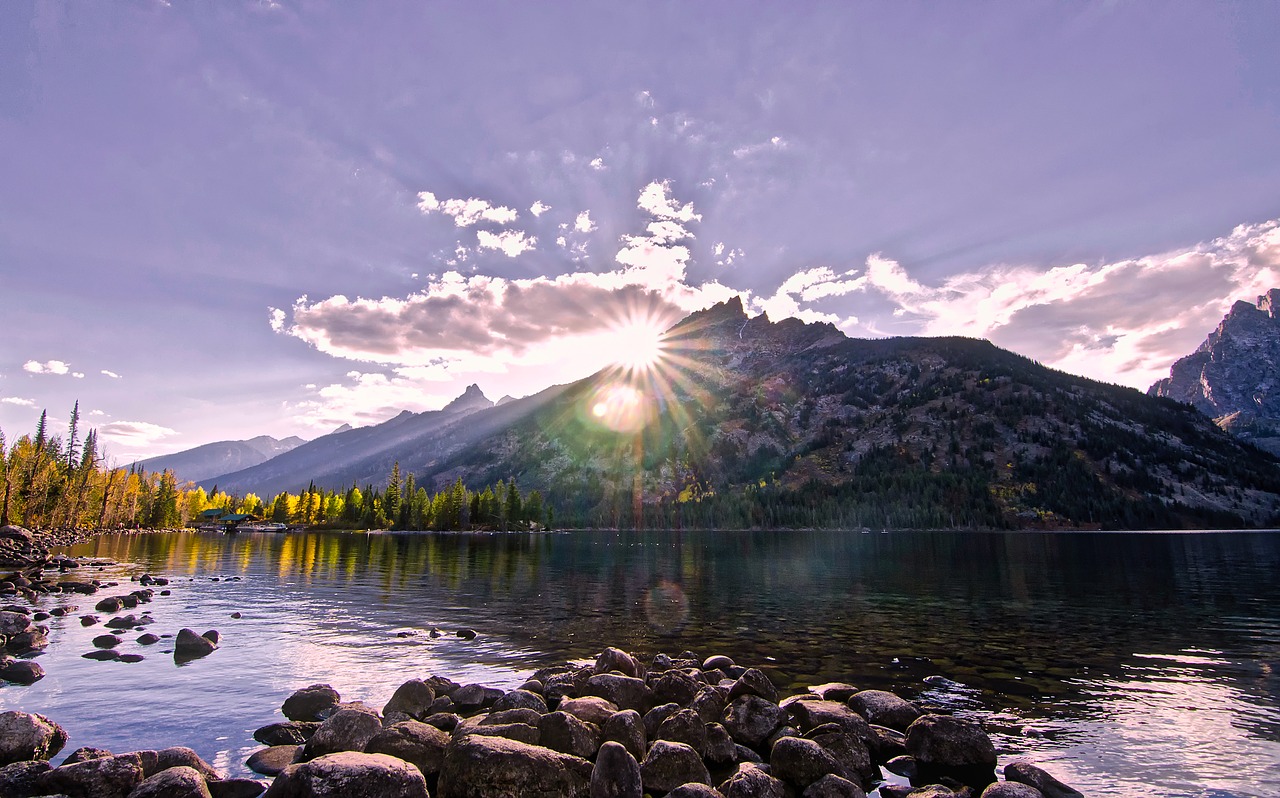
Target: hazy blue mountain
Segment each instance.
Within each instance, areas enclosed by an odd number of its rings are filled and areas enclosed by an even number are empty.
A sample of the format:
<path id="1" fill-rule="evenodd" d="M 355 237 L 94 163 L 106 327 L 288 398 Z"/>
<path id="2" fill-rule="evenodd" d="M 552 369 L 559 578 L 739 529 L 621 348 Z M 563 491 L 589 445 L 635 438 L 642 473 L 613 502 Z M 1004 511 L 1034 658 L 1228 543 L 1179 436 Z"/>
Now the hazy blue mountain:
<path id="1" fill-rule="evenodd" d="M 140 461 L 138 465 L 148 471 L 159 471 L 167 469 L 173 471 L 180 481 L 200 482 L 212 476 L 249 467 L 268 460 L 306 443 L 303 439 L 293 436 L 281 440 L 264 435 L 247 440 L 214 442 L 187 450 Z"/>

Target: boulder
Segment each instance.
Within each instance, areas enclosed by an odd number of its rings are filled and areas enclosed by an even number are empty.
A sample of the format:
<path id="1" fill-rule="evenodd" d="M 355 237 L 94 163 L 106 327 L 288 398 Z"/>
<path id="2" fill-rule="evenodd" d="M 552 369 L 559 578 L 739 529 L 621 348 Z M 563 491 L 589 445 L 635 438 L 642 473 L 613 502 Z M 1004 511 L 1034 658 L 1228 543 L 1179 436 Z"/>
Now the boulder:
<path id="1" fill-rule="evenodd" d="M 16 711 L 0 712 L 0 766 L 31 760 L 48 760 L 62 750 L 67 740 L 67 734 L 59 725 L 41 715 Z"/>
<path id="2" fill-rule="evenodd" d="M 990 784 L 981 794 L 980 798 L 1044 798 L 1044 794 L 1039 790 L 1027 784 L 1005 781 Z"/>
<path id="3" fill-rule="evenodd" d="M 557 710 L 571 714 L 581 720 L 601 726 L 613 715 L 619 711 L 618 706 L 602 698 L 595 696 L 584 697 L 562 700 L 557 706 Z"/>
<path id="4" fill-rule="evenodd" d="M 847 700 L 847 705 L 870 723 L 905 732 L 908 726 L 922 715 L 921 711 L 913 704 L 888 691 L 876 690 L 865 690 L 856 693 Z"/>
<path id="5" fill-rule="evenodd" d="M 785 737 L 780 739 L 773 745 L 769 759 L 771 774 L 801 791 L 827 774 L 834 774 L 846 779 L 850 775 L 845 768 L 834 756 L 815 741 L 798 737 Z"/>
<path id="6" fill-rule="evenodd" d="M 531 709 L 517 708 L 491 712 L 478 719 L 478 725 L 482 726 L 497 725 L 503 725 L 513 723 L 521 723 L 536 727 L 543 715 Z"/>
<path id="7" fill-rule="evenodd" d="M 699 681 L 689 674 L 680 670 L 668 670 L 650 678 L 649 685 L 653 693 L 654 701 L 658 704 L 673 703 L 683 706 L 689 706 L 703 686 Z"/>
<path id="8" fill-rule="evenodd" d="M 155 773 L 174 767 L 187 767 L 195 770 L 208 780 L 216 780 L 222 778 L 214 767 L 205 761 L 191 748 L 180 746 L 175 746 L 150 752 L 146 751 L 138 752 L 144 768 L 144 777 L 149 777 Z"/>
<path id="9" fill-rule="evenodd" d="M 273 723 L 255 730 L 252 738 L 266 746 L 286 745 L 299 745 L 306 742 L 320 725 L 319 722 L 290 721 L 281 723 Z"/>
<path id="10" fill-rule="evenodd" d="M 301 746 L 296 744 L 283 744 L 260 749 L 251 754 L 246 761 L 246 766 L 255 773 L 267 776 L 275 776 L 294 763 Z"/>
<path id="11" fill-rule="evenodd" d="M 6 638 L 10 638 L 30 628 L 32 624 L 31 618 L 27 614 L 11 611 L 0 611 L 0 636 Z"/>
<path id="12" fill-rule="evenodd" d="M 679 786 L 667 794 L 666 798 L 723 798 L 723 794 L 709 785 L 698 783 L 690 783 Z"/>
<path id="13" fill-rule="evenodd" d="M 292 721 L 323 721 L 325 711 L 338 705 L 340 698 L 339 693 L 327 684 L 315 684 L 294 692 L 283 704 L 282 711 L 286 718 Z"/>
<path id="14" fill-rule="evenodd" d="M 390 715 L 395 712 L 403 713 L 416 720 L 420 720 L 430 714 L 429 710 L 435 699 L 436 693 L 432 686 L 420 679 L 413 679 L 400 685 L 384 707 L 383 714 Z"/>
<path id="15" fill-rule="evenodd" d="M 720 766 L 730 765 L 736 761 L 735 743 L 725 727 L 719 723 L 710 723 L 705 725 L 706 739 L 706 745 L 703 758 L 711 765 Z"/>
<path id="16" fill-rule="evenodd" d="M 706 726 L 696 712 L 691 709 L 682 709 L 670 715 L 659 725 L 655 735 L 655 739 L 685 743 L 698 752 L 699 756 L 706 756 L 708 742 Z"/>
<path id="17" fill-rule="evenodd" d="M 18 684 L 30 685 L 46 676 L 41 664 L 31 660 L 13 660 L 0 664 L 0 679 Z"/>
<path id="18" fill-rule="evenodd" d="M 97 648 L 110 649 L 120 645 L 122 639 L 112 634 L 105 634 L 94 637 L 91 642 Z"/>
<path id="19" fill-rule="evenodd" d="M 710 784 L 710 775 L 700 755 L 691 747 L 683 743 L 656 740 L 650 747 L 648 753 L 640 765 L 640 769 L 643 785 L 646 791 L 660 794 L 672 790 L 681 785 L 691 782 Z"/>
<path id="20" fill-rule="evenodd" d="M 425 776 L 437 774 L 441 768 L 450 739 L 449 735 L 433 726 L 418 721 L 410 720 L 394 724 L 378 732 L 365 747 L 365 752 L 391 755 L 411 763 Z"/>
<path id="21" fill-rule="evenodd" d="M 125 798 L 145 779 L 142 763 L 138 755 L 133 753 L 88 760 L 59 767 L 44 774 L 39 779 L 39 787 L 47 794 L 61 793 L 70 796 L 80 796 L 96 798 Z"/>
<path id="22" fill-rule="evenodd" d="M 846 779 L 834 774 L 828 774 L 812 784 L 803 791 L 802 798 L 866 798 L 866 793 L 860 786 Z"/>
<path id="23" fill-rule="evenodd" d="M 220 781 L 208 782 L 207 786 L 213 798 L 257 798 L 269 787 L 268 783 L 250 779 L 225 779 Z"/>
<path id="24" fill-rule="evenodd" d="M 786 798 L 788 790 L 785 783 L 753 764 L 742 764 L 732 776 L 719 786 L 719 791 L 727 798 Z"/>
<path id="25" fill-rule="evenodd" d="M 701 667 L 703 671 L 716 670 L 723 670 L 734 667 L 735 663 L 730 657 L 723 655 L 714 655 L 703 660 Z"/>
<path id="26" fill-rule="evenodd" d="M 641 716 L 634 710 L 625 710 L 613 714 L 605 722 L 602 728 L 602 740 L 616 742 L 624 746 L 630 754 L 638 760 L 643 758 L 647 748 L 647 735 Z"/>
<path id="27" fill-rule="evenodd" d="M 583 759 L 505 738 L 464 735 L 450 743 L 440 775 L 437 798 L 496 798 L 503 796 L 543 795 L 570 798 L 587 798 L 592 769 L 591 763 Z"/>
<path id="28" fill-rule="evenodd" d="M 161 771 L 143 780 L 128 794 L 128 798 L 212 798 L 203 776 L 197 770 L 184 766 L 176 766 Z"/>
<path id="29" fill-rule="evenodd" d="M 598 657 L 593 671 L 597 674 L 616 672 L 629 677 L 643 677 L 643 668 L 632 655 L 619 649 L 610 647 L 605 649 Z"/>
<path id="30" fill-rule="evenodd" d="M 975 723 L 951 716 L 929 714 L 919 718 L 908 727 L 906 735 L 906 750 L 916 761 L 920 777 L 927 782 L 931 782 L 948 775 L 979 792 L 995 780 L 994 767 L 997 760 L 993 743 L 984 731 Z"/>
<path id="31" fill-rule="evenodd" d="M 616 742 L 605 742 L 600 748 L 591 776 L 589 786 L 591 798 L 641 798 L 643 790 L 640 765 L 628 749 Z"/>
<path id="32" fill-rule="evenodd" d="M 589 678 L 583 691 L 585 695 L 601 697 L 621 709 L 634 709 L 640 712 L 647 712 L 654 704 L 652 692 L 642 679 L 613 673 L 596 674 Z"/>
<path id="33" fill-rule="evenodd" d="M 850 734 L 867 743 L 875 737 L 869 725 L 863 717 L 846 705 L 838 702 L 821 700 L 819 701 L 800 701 L 789 704 L 787 710 L 800 730 L 806 732 L 829 723 L 835 724 Z"/>
<path id="34" fill-rule="evenodd" d="M 42 650 L 49 645 L 48 628 L 44 626 L 33 626 L 9 639 L 7 645 L 8 650 L 16 654 Z"/>
<path id="35" fill-rule="evenodd" d="M 321 723 L 312 736 L 308 739 L 300 756 L 301 761 L 308 761 L 330 754 L 345 751 L 363 751 L 366 745 L 382 728 L 381 720 L 375 712 L 358 709 L 340 709 Z"/>
<path id="36" fill-rule="evenodd" d="M 10 763 L 0 768 L 0 796 L 10 796 L 14 798 L 26 798 L 36 795 L 37 783 L 41 775 L 53 768 L 46 760 L 30 760 Z"/>
<path id="37" fill-rule="evenodd" d="M 1024 761 L 1017 760 L 1005 765 L 1004 772 L 1006 780 L 1031 786 L 1037 789 L 1047 798 L 1082 798 L 1082 794 L 1078 791 L 1061 782 L 1043 769 Z"/>
<path id="38" fill-rule="evenodd" d="M 548 707 L 544 698 L 536 693 L 521 689 L 517 689 L 506 693 L 493 703 L 491 710 L 496 712 L 514 709 L 527 709 L 541 714 L 548 713 Z"/>
<path id="39" fill-rule="evenodd" d="M 728 689 L 716 686 L 702 687 L 693 700 L 691 706 L 706 723 L 719 722 L 728 703 Z"/>
<path id="40" fill-rule="evenodd" d="M 859 691 L 857 687 L 847 683 L 837 682 L 831 682 L 808 687 L 808 691 L 824 700 L 846 702 L 853 695 Z"/>
<path id="41" fill-rule="evenodd" d="M 594 757 L 602 742 L 602 734 L 600 728 L 594 724 L 583 721 L 567 713 L 558 711 L 542 716 L 536 724 L 540 735 L 540 745 L 559 752 L 589 759 Z"/>
<path id="42" fill-rule="evenodd" d="M 642 719 L 646 734 L 651 739 L 655 738 L 660 724 L 673 714 L 681 709 L 680 705 L 673 703 L 669 703 L 657 706 L 645 713 Z"/>
<path id="43" fill-rule="evenodd" d="M 325 755 L 311 761 L 289 766 L 277 777 L 266 794 L 266 798 L 429 798 L 428 789 L 422 773 L 410 763 L 388 755 L 344 751 Z"/>
<path id="44" fill-rule="evenodd" d="M 778 701 L 778 690 L 762 671 L 752 668 L 745 671 L 734 683 L 729 691 L 728 697 L 730 701 L 741 695 L 755 695 L 774 703 Z"/>
<path id="45" fill-rule="evenodd" d="M 832 755 L 845 769 L 844 777 L 859 782 L 864 789 L 868 789 L 881 775 L 870 750 L 862 740 L 835 724 L 825 724 L 809 732 L 805 736 L 817 743 Z"/>
<path id="46" fill-rule="evenodd" d="M 208 638 L 199 635 L 189 628 L 183 628 L 178 632 L 175 640 L 173 653 L 175 661 L 180 664 L 208 655 L 217 649 L 217 644 Z"/>
<path id="47" fill-rule="evenodd" d="M 725 709 L 721 721 L 735 742 L 754 749 L 760 749 L 764 742 L 779 728 L 784 725 L 787 719 L 787 712 L 766 699 L 753 695 L 743 695 L 733 700 Z"/>
<path id="48" fill-rule="evenodd" d="M 108 758 L 114 756 L 110 750 L 86 746 L 75 750 L 63 760 L 62 765 L 73 764 L 77 762 L 88 761 L 93 759 Z"/>

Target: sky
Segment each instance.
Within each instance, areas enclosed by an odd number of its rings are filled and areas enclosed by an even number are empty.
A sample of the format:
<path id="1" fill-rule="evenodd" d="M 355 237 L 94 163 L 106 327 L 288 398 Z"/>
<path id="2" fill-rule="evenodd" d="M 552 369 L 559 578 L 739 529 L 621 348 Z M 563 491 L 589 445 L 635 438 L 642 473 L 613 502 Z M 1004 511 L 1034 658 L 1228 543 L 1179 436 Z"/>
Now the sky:
<path id="1" fill-rule="evenodd" d="M 262 434 L 308 437 L 442 406 L 474 382 L 493 400 L 587 377 L 693 310 L 739 295 L 749 313 L 833 323 L 849 336 L 956 335 L 977 336 L 1071 373 L 1145 389 L 1200 343 L 1232 305 L 1280 284 L 1280 4 L 1260 2 L 692 2 L 330 2 L 291 0 L 60 2 L 0 2 L 0 427 L 12 442 L 47 408 L 52 429 L 64 429 L 75 401 L 117 462 Z"/>

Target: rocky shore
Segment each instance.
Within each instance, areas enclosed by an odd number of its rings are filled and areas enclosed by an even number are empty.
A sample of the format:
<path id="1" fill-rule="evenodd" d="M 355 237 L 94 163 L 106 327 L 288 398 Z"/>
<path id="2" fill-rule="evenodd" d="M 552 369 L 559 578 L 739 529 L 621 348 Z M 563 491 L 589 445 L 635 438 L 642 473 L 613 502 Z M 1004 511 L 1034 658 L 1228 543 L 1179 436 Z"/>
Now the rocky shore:
<path id="1" fill-rule="evenodd" d="M 833 683 L 812 686 L 804 693 L 783 697 L 762 670 L 737 665 L 728 655 L 660 654 L 645 662 L 624 651 L 608 647 L 589 665 L 565 664 L 536 671 L 520 688 L 508 691 L 433 676 L 404 682 L 380 711 L 358 702 L 345 703 L 329 685 L 311 685 L 285 697 L 281 710 L 285 720 L 260 727 L 253 736 L 265 746 L 248 757 L 248 768 L 274 780 L 226 779 L 189 748 L 119 753 L 80 747 L 55 768 L 50 762 L 66 744 L 67 733 L 48 717 L 21 712 L 0 713 L 0 795 L 16 798 L 59 795 L 101 798 L 397 798 L 513 798 L 520 796 L 563 796 L 571 798 L 863 798 L 876 789 L 882 798 L 1071 798 L 1080 794 L 1029 762 L 1006 762 L 999 777 L 996 747 L 978 723 L 948 715 L 931 714 L 892 693 Z"/>

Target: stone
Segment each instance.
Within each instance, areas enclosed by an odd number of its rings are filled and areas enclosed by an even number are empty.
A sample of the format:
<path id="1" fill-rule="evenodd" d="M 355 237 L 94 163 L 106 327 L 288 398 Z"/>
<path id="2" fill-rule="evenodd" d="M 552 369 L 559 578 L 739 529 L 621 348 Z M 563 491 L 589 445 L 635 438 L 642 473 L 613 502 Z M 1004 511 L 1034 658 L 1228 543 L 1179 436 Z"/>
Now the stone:
<path id="1" fill-rule="evenodd" d="M 289 766 L 277 777 L 266 794 L 266 798 L 430 798 L 424 775 L 412 764 L 388 755 L 345 751 L 325 755 L 311 761 Z"/>
<path id="2" fill-rule="evenodd" d="M 808 687 L 809 692 L 817 695 L 820 699 L 841 702 L 847 702 L 850 697 L 859 691 L 857 687 L 848 683 L 836 682 L 830 682 Z"/>
<path id="3" fill-rule="evenodd" d="M 273 723 L 255 730 L 252 738 L 266 746 L 287 745 L 299 745 L 306 742 L 321 724 L 317 722 L 290 721 L 281 723 Z"/>
<path id="4" fill-rule="evenodd" d="M 832 723 L 865 742 L 871 740 L 874 736 L 867 721 L 859 714 L 846 705 L 838 702 L 822 700 L 818 701 L 802 701 L 793 703 L 788 706 L 787 710 L 800 730 L 806 732 L 825 724 Z"/>
<path id="5" fill-rule="evenodd" d="M 673 703 L 668 703 L 655 707 L 643 715 L 643 721 L 644 727 L 647 736 L 651 739 L 656 737 L 657 731 L 663 721 L 670 716 L 681 709 L 680 705 Z"/>
<path id="6" fill-rule="evenodd" d="M 620 743 L 634 757 L 638 760 L 643 758 L 647 749 L 647 735 L 641 716 L 634 710 L 625 710 L 615 713 L 606 720 L 602 728 L 602 740 Z"/>
<path id="7" fill-rule="evenodd" d="M 17 711 L 0 712 L 0 766 L 31 760 L 48 760 L 60 752 L 67 742 L 67 734 L 59 725 L 41 715 Z"/>
<path id="8" fill-rule="evenodd" d="M 517 689 L 506 693 L 495 701 L 491 708 L 494 712 L 512 709 L 526 709 L 534 711 L 540 714 L 548 713 L 548 707 L 544 698 L 536 693 L 521 689 Z"/>
<path id="9" fill-rule="evenodd" d="M 699 756 L 705 756 L 707 748 L 707 732 L 706 727 L 696 712 L 691 709 L 681 709 L 667 717 L 659 726 L 654 738 L 667 741 L 685 743 L 698 752 Z"/>
<path id="10" fill-rule="evenodd" d="M 1078 791 L 1061 782 L 1046 771 L 1030 763 L 1020 760 L 1016 760 L 1005 765 L 1004 772 L 1006 780 L 1032 786 L 1038 790 L 1047 798 L 1082 798 L 1082 794 Z"/>
<path id="11" fill-rule="evenodd" d="M 436 695 L 433 687 L 420 679 L 414 679 L 405 682 L 399 686 L 383 708 L 383 715 L 389 715 L 394 712 L 400 712 L 416 720 L 420 720 L 429 714 L 429 710 L 435 699 Z"/>
<path id="12" fill-rule="evenodd" d="M 86 746 L 79 748 L 74 751 L 63 760 L 62 765 L 72 764 L 83 761 L 88 761 L 93 759 L 106 758 L 114 756 L 112 752 L 106 749 Z"/>
<path id="13" fill-rule="evenodd" d="M 835 724 L 825 724 L 806 734 L 806 738 L 814 741 L 831 754 L 847 772 L 842 775 L 852 781 L 858 781 L 864 789 L 868 789 L 881 775 L 869 748 L 862 740 Z"/>
<path id="14" fill-rule="evenodd" d="M 619 711 L 618 706 L 602 698 L 595 696 L 586 697 L 563 700 L 557 705 L 557 710 L 573 715 L 581 720 L 601 726 L 613 715 Z"/>
<path id="15" fill-rule="evenodd" d="M 154 762 L 143 758 L 144 777 L 149 777 L 155 773 L 169 768 L 180 767 L 188 767 L 194 769 L 206 779 L 215 780 L 222 778 L 214 767 L 205 761 L 192 748 L 181 746 L 174 746 L 154 751 Z M 139 752 L 140 756 L 148 752 Z"/>
<path id="16" fill-rule="evenodd" d="M 452 732 L 458 726 L 461 721 L 460 716 L 447 712 L 438 712 L 429 716 L 422 721 L 446 732 Z"/>
<path id="17" fill-rule="evenodd" d="M 1044 794 L 1034 787 L 1023 783 L 1006 781 L 989 784 L 981 794 L 980 798 L 1044 798 Z"/>
<path id="18" fill-rule="evenodd" d="M 136 642 L 141 645 L 151 645 L 157 643 L 160 639 L 157 635 L 150 633 L 145 633 L 136 638 Z"/>
<path id="19" fill-rule="evenodd" d="M 742 695 L 755 695 L 774 703 L 778 701 L 778 690 L 762 671 L 753 668 L 745 671 L 734 683 L 729 692 L 728 697 L 730 701 Z"/>
<path id="20" fill-rule="evenodd" d="M 719 786 L 719 791 L 727 798 L 787 798 L 787 788 L 784 782 L 776 778 L 753 764 L 742 764 L 737 771 Z"/>
<path id="21" fill-rule="evenodd" d="M 699 783 L 690 783 L 679 786 L 666 794 L 666 798 L 723 798 L 723 795 L 717 790 L 711 786 Z"/>
<path id="22" fill-rule="evenodd" d="M 391 755 L 411 763 L 426 777 L 439 773 L 450 738 L 448 734 L 428 724 L 413 720 L 409 720 L 393 724 L 374 735 L 365 747 L 365 752 Z"/>
<path id="23" fill-rule="evenodd" d="M 44 774 L 39 779 L 39 787 L 47 794 L 61 793 L 71 796 L 82 796 L 96 798 L 127 798 L 130 792 L 144 780 L 144 773 L 140 757 L 134 753 L 89 760 L 59 767 Z"/>
<path id="24" fill-rule="evenodd" d="M 647 712 L 654 704 L 652 692 L 642 679 L 613 673 L 596 674 L 590 677 L 583 692 L 589 696 L 597 696 L 603 698 L 621 709 L 634 709 L 640 712 Z"/>
<path id="25" fill-rule="evenodd" d="M 537 724 L 541 745 L 556 751 L 588 759 L 594 757 L 602 742 L 602 736 L 600 728 L 594 724 L 583 721 L 568 713 L 557 711 L 541 717 Z"/>
<path id="26" fill-rule="evenodd" d="M 728 703 L 728 688 L 709 686 L 701 688 L 693 700 L 691 706 L 699 715 L 705 723 L 719 722 Z"/>
<path id="27" fill-rule="evenodd" d="M 834 774 L 828 774 L 810 785 L 803 791 L 802 798 L 866 798 L 866 793 L 860 786 L 846 779 Z"/>
<path id="28" fill-rule="evenodd" d="M 31 660 L 13 660 L 0 664 L 0 679 L 18 684 L 30 685 L 46 676 L 41 664 Z"/>
<path id="29" fill-rule="evenodd" d="M 7 638 L 14 636 L 30 628 L 32 624 L 32 619 L 22 612 L 7 611 L 0 611 L 0 636 Z"/>
<path id="30" fill-rule="evenodd" d="M 735 743 L 725 727 L 719 723 L 710 723 L 705 725 L 706 743 L 704 758 L 710 765 L 723 766 L 729 765 L 736 761 Z"/>
<path id="31" fill-rule="evenodd" d="M 844 778 L 848 776 L 848 772 L 834 756 L 815 741 L 797 737 L 785 737 L 778 740 L 773 746 L 769 759 L 771 774 L 799 790 L 803 790 L 824 776 L 831 773 Z"/>
<path id="32" fill-rule="evenodd" d="M 596 675 L 611 672 L 616 672 L 629 677 L 643 677 L 643 668 L 632 655 L 619 649 L 610 647 L 605 649 L 597 658 L 594 668 Z"/>
<path id="33" fill-rule="evenodd" d="M 714 655 L 703 660 L 701 667 L 704 671 L 717 669 L 722 670 L 733 667 L 735 663 L 730 657 L 723 655 Z"/>
<path id="34" fill-rule="evenodd" d="M 904 732 L 922 713 L 915 705 L 890 692 L 878 690 L 864 690 L 853 695 L 847 701 L 848 706 L 867 720 L 869 724 L 879 725 Z"/>
<path id="35" fill-rule="evenodd" d="M 33 626 L 9 639 L 7 645 L 9 651 L 18 654 L 41 650 L 49 646 L 48 629 L 43 626 Z"/>
<path id="36" fill-rule="evenodd" d="M 726 707 L 721 721 L 736 743 L 758 750 L 774 731 L 784 725 L 787 719 L 787 712 L 766 699 L 753 695 L 744 695 L 735 699 Z"/>
<path id="37" fill-rule="evenodd" d="M 537 727 L 522 723 L 510 723 L 482 726 L 466 727 L 460 726 L 455 734 L 463 733 L 484 736 L 501 737 L 536 746 L 541 745 L 541 734 Z"/>
<path id="38" fill-rule="evenodd" d="M 643 794 L 642 778 L 639 764 L 630 751 L 618 742 L 605 742 L 600 748 L 591 776 L 589 786 L 590 798 L 641 798 Z"/>
<path id="39" fill-rule="evenodd" d="M 120 659 L 120 653 L 112 649 L 99 649 L 80 655 L 84 658 L 101 661 L 111 661 Z"/>
<path id="40" fill-rule="evenodd" d="M 161 771 L 144 779 L 128 794 L 128 798 L 212 798 L 204 777 L 195 769 L 184 766 L 176 766 Z"/>
<path id="41" fill-rule="evenodd" d="M 217 644 L 207 638 L 197 634 L 189 628 L 182 628 L 176 635 L 173 652 L 175 661 L 180 664 L 206 656 L 217 649 Z"/>
<path id="42" fill-rule="evenodd" d="M 480 718 L 479 725 L 501 725 L 513 723 L 521 723 L 532 726 L 537 726 L 543 714 L 530 709 L 518 708 L 492 712 Z"/>
<path id="43" fill-rule="evenodd" d="M 642 782 L 646 792 L 664 793 L 686 783 L 695 782 L 710 785 L 710 775 L 700 755 L 691 747 L 682 743 L 657 740 L 652 743 L 646 756 L 640 764 Z"/>
<path id="44" fill-rule="evenodd" d="M 98 648 L 107 649 L 114 648 L 122 642 L 121 638 L 111 634 L 98 635 L 91 641 L 94 646 Z"/>
<path id="45" fill-rule="evenodd" d="M 265 782 L 249 779 L 226 779 L 206 783 L 212 798 L 257 798 L 270 786 Z"/>
<path id="46" fill-rule="evenodd" d="M 27 798 L 36 795 L 38 780 L 42 774 L 53 768 L 46 760 L 28 760 L 10 763 L 0 768 L 0 796 L 15 798 Z"/>
<path id="47" fill-rule="evenodd" d="M 566 798 L 587 798 L 593 766 L 587 760 L 505 738 L 464 735 L 450 743 L 440 775 L 436 798 L 497 798 L 505 796 L 562 796 Z"/>
<path id="48" fill-rule="evenodd" d="M 378 715 L 371 711 L 356 709 L 340 709 L 323 721 L 306 743 L 300 757 L 301 761 L 309 761 L 326 755 L 343 751 L 363 751 L 365 746 L 383 727 Z"/>
<path id="49" fill-rule="evenodd" d="M 246 761 L 246 766 L 255 773 L 267 776 L 276 776 L 293 763 L 302 746 L 295 744 L 283 744 L 260 749 L 251 754 Z"/>
<path id="50" fill-rule="evenodd" d="M 702 683 L 684 671 L 672 669 L 661 673 L 649 679 L 649 686 L 653 693 L 654 701 L 658 704 L 673 703 L 683 706 L 689 706 L 702 688 Z"/>
<path id="51" fill-rule="evenodd" d="M 85 615 L 80 617 L 80 622 L 82 626 L 86 627 L 97 624 L 99 621 L 99 617 L 92 615 Z"/>
<path id="52" fill-rule="evenodd" d="M 906 734 L 906 750 L 916 761 L 920 778 L 928 783 L 942 776 L 949 776 L 979 792 L 995 780 L 994 768 L 996 761 L 996 755 L 993 743 L 983 730 L 975 723 L 951 716 L 928 714 L 919 718 L 908 727 Z"/>
<path id="53" fill-rule="evenodd" d="M 292 721 L 319 721 L 323 719 L 323 712 L 338 705 L 340 698 L 339 693 L 327 684 L 315 684 L 296 691 L 286 699 L 282 707 L 282 711 L 286 718 Z"/>
<path id="54" fill-rule="evenodd" d="M 122 654 L 118 657 L 118 661 L 124 663 L 134 663 L 143 661 L 146 658 L 142 655 L 129 653 L 127 654 Z"/>
<path id="55" fill-rule="evenodd" d="M 99 601 L 95 606 L 96 611 L 105 613 L 116 612 L 123 608 L 124 604 L 120 597 L 108 597 Z"/>

